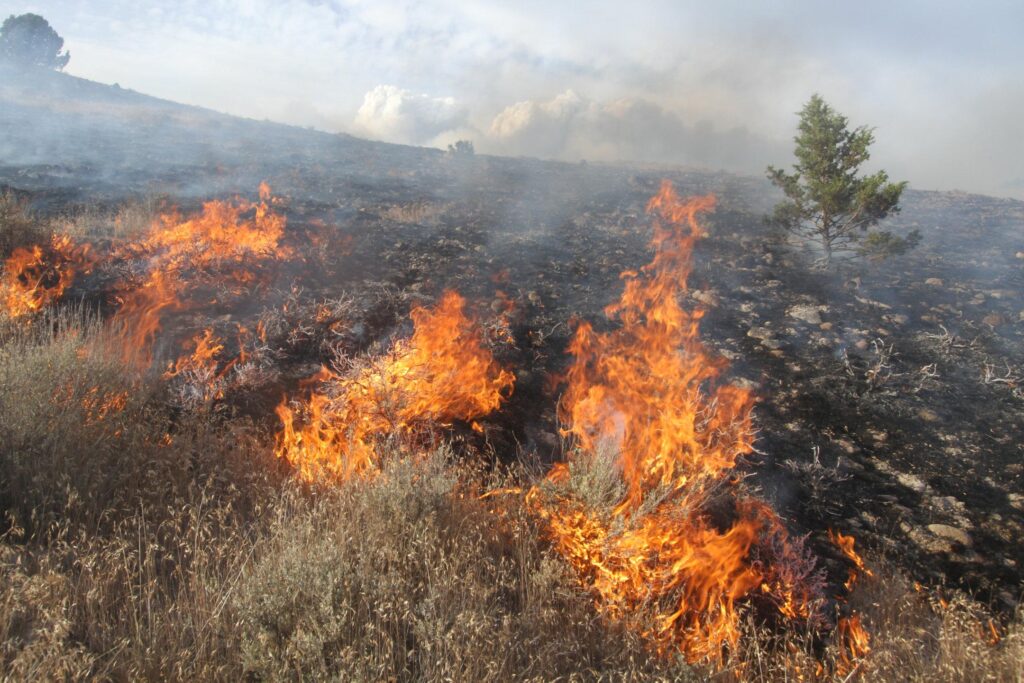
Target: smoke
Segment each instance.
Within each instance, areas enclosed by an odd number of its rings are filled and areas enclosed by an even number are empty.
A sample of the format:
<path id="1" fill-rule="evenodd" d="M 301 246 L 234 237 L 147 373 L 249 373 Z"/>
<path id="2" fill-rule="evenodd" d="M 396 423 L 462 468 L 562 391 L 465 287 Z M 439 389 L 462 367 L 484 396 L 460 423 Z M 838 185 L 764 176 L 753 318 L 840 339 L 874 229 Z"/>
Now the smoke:
<path id="1" fill-rule="evenodd" d="M 626 6 L 611 0 L 595 0 L 584 7 L 528 0 L 513 5 L 467 0 L 368 2 L 360 0 L 309 0 L 291 3 L 251 0 L 80 3 L 72 0 L 34 0 L 20 9 L 43 14 L 63 37 L 73 56 L 68 73 L 173 100 L 237 115 L 366 136 L 383 141 L 442 147 L 458 138 L 472 139 L 478 151 L 552 158 L 668 162 L 761 173 L 766 162 L 784 166 L 789 161 L 798 109 L 816 91 L 857 124 L 877 128 L 872 163 L 920 189 L 958 189 L 1024 197 L 1016 142 L 1024 135 L 1019 74 L 1024 48 L 1015 29 L 1024 21 L 1024 4 L 993 0 L 967 5 L 940 2 L 870 3 L 860 12 L 841 4 L 790 0 L 764 5 L 727 0 L 701 4 L 648 0 Z"/>
<path id="2" fill-rule="evenodd" d="M 714 167 L 743 171 L 759 170 L 767 161 L 785 157 L 786 149 L 750 133 L 744 126 L 719 131 L 711 120 L 704 119 L 691 126 L 674 112 L 650 101 L 636 98 L 622 98 L 602 103 L 582 97 L 570 89 L 547 101 L 522 101 L 505 108 L 493 119 L 484 147 L 500 153 L 526 155 L 567 160 L 590 159 L 606 161 L 632 160 Z"/>
<path id="3" fill-rule="evenodd" d="M 466 126 L 468 122 L 468 110 L 452 97 L 435 97 L 425 94 L 418 94 L 390 85 L 379 85 L 366 93 L 354 121 L 356 131 L 375 139 L 408 144 L 428 144 L 443 133 L 451 133 Z"/>

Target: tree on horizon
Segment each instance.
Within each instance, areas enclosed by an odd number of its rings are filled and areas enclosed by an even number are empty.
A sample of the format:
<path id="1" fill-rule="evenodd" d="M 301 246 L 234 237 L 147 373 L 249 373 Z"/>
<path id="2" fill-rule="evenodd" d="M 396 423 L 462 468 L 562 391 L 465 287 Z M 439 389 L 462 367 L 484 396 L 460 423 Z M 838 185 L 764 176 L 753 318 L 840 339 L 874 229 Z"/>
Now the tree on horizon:
<path id="1" fill-rule="evenodd" d="M 70 60 L 70 54 L 66 50 L 62 52 L 64 40 L 50 25 L 45 18 L 37 14 L 28 13 L 17 16 L 11 14 L 0 27 L 0 61 L 24 67 L 32 66 L 62 70 Z"/>

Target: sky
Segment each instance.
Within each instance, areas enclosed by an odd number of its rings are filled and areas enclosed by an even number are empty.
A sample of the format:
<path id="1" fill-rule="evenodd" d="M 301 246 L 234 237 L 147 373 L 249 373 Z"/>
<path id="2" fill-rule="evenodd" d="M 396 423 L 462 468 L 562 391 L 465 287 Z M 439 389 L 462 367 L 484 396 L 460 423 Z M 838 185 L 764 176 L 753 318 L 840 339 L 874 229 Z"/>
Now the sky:
<path id="1" fill-rule="evenodd" d="M 876 129 L 870 166 L 920 189 L 960 190 L 1024 198 L 1024 2 L 1013 0 L 879 2 L 686 0 L 481 2 L 466 0 L 207 0 L 143 1 L 0 0 L 0 16 L 32 12 L 43 15 L 65 40 L 71 55 L 67 73 L 225 112 L 393 142 L 442 147 L 458 139 L 472 139 L 478 152 L 560 159 L 673 163 L 760 174 L 767 163 L 789 164 L 798 110 L 815 91 L 854 124 Z"/>

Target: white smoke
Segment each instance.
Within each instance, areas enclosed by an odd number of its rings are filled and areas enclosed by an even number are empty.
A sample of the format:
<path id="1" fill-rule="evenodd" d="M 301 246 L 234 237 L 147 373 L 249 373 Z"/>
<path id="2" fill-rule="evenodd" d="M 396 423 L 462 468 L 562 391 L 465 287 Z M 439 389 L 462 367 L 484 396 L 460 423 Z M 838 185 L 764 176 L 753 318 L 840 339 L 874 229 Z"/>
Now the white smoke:
<path id="1" fill-rule="evenodd" d="M 410 144 L 429 144 L 439 137 L 443 137 L 467 126 L 468 120 L 468 110 L 452 97 L 438 97 L 416 93 L 391 85 L 378 85 L 364 95 L 363 102 L 356 115 L 354 125 L 357 131 L 369 137 L 390 142 Z"/>
<path id="2" fill-rule="evenodd" d="M 760 170 L 764 163 L 785 154 L 785 150 L 750 133 L 744 128 L 717 130 L 712 122 L 704 120 L 691 125 L 674 112 L 647 100 L 636 98 L 621 98 L 602 103 L 584 97 L 570 89 L 549 100 L 527 100 L 510 105 L 495 116 L 489 128 L 489 136 L 482 146 L 489 151 L 568 160 L 590 159 L 608 161 L 629 160 L 717 167 L 739 170 Z"/>

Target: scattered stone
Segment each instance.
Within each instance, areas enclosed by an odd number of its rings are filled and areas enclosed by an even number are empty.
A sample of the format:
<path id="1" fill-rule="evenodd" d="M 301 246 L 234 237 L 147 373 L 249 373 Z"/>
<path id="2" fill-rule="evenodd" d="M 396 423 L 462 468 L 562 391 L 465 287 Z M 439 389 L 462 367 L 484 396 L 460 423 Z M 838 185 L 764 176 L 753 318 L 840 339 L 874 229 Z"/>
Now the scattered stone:
<path id="1" fill-rule="evenodd" d="M 925 284 L 930 286 L 943 287 L 944 283 L 942 279 L 933 277 L 925 280 Z"/>
<path id="2" fill-rule="evenodd" d="M 889 322 L 896 325 L 905 325 L 909 320 L 909 316 L 902 314 L 888 314 L 883 318 Z"/>
<path id="3" fill-rule="evenodd" d="M 897 472 L 896 474 L 896 478 L 899 483 L 917 493 L 924 493 L 928 488 L 928 484 L 919 477 L 911 473 Z"/>
<path id="4" fill-rule="evenodd" d="M 919 418 L 927 422 L 936 422 L 940 420 L 939 415 L 934 411 L 928 408 L 921 408 L 917 413 Z"/>
<path id="5" fill-rule="evenodd" d="M 798 305 L 792 307 L 787 310 L 787 315 L 792 318 L 805 322 L 812 325 L 819 325 L 822 323 L 821 314 L 821 307 L 810 305 Z"/>
<path id="6" fill-rule="evenodd" d="M 755 339 L 762 340 L 771 339 L 774 335 L 773 331 L 765 327 L 753 327 L 747 332 L 747 336 Z"/>
<path id="7" fill-rule="evenodd" d="M 1003 316 L 997 313 L 993 313 L 985 316 L 982 320 L 983 323 L 988 325 L 994 328 L 1002 325 L 1006 322 Z"/>
<path id="8" fill-rule="evenodd" d="M 928 531 L 937 536 L 948 540 L 965 547 L 970 547 L 972 544 L 972 540 L 968 533 L 959 528 L 943 524 L 929 524 L 927 527 Z"/>
<path id="9" fill-rule="evenodd" d="M 691 297 L 697 301 L 709 307 L 716 307 L 719 303 L 719 299 L 712 291 L 695 290 L 691 292 Z"/>
<path id="10" fill-rule="evenodd" d="M 819 329 L 823 331 L 831 331 L 833 328 L 833 323 L 829 322 L 824 322 L 819 325 Z"/>

